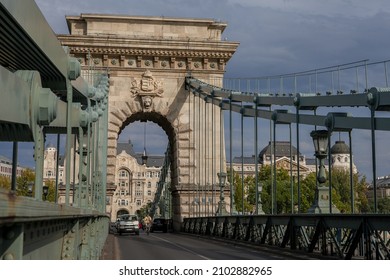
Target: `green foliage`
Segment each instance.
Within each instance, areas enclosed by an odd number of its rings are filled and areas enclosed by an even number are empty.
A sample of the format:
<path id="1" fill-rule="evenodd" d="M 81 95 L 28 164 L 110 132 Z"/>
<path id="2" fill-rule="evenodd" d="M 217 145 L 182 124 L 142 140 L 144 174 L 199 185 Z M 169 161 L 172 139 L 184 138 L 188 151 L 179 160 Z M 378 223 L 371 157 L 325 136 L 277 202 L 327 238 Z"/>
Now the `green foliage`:
<path id="1" fill-rule="evenodd" d="M 143 220 L 144 217 L 148 215 L 149 212 L 152 205 L 152 203 L 150 202 L 148 203 L 140 208 L 140 209 L 136 211 L 136 213 L 139 219 L 142 220 Z"/>
<path id="2" fill-rule="evenodd" d="M 35 182 L 35 172 L 31 169 L 26 169 L 21 172 L 21 175 L 16 178 L 16 195 L 21 196 L 27 196 L 31 195 L 33 198 L 35 195 L 35 191 L 36 187 L 34 184 L 33 187 L 32 192 L 33 193 L 29 194 L 28 189 L 28 185 Z M 49 187 L 47 198 L 46 197 L 47 201 L 55 202 L 55 192 L 56 194 L 55 186 L 55 182 L 51 180 L 44 183 L 45 185 Z M 8 178 L 4 176 L 0 176 L 0 187 L 7 188 L 5 189 L 10 189 L 11 187 L 11 180 Z M 42 195 L 42 199 L 44 199 L 43 193 Z"/>
<path id="3" fill-rule="evenodd" d="M 386 197 L 387 198 L 382 198 L 378 199 L 378 208 L 377 206 L 378 213 L 385 214 L 390 214 L 390 198 Z"/>
<path id="4" fill-rule="evenodd" d="M 0 176 L 0 188 L 8 189 L 8 191 L 11 187 L 11 181 L 8 177 L 1 175 Z"/>
<path id="5" fill-rule="evenodd" d="M 55 202 L 55 195 L 56 191 L 55 186 L 55 181 L 51 180 L 45 182 L 45 185 L 49 187 L 48 192 L 48 194 L 46 200 L 51 202 Z M 42 194 L 42 198 L 43 200 L 43 196 Z"/>
<path id="6" fill-rule="evenodd" d="M 291 185 L 292 183 L 290 179 L 289 172 L 284 169 L 276 169 L 276 182 L 274 182 L 272 178 L 273 170 L 270 165 L 267 165 L 262 167 L 259 173 L 259 184 L 262 184 L 263 189 L 261 194 L 262 208 L 264 212 L 268 214 L 272 213 L 272 198 L 275 194 L 276 205 L 274 205 L 274 213 L 291 213 Z M 296 201 L 295 197 L 296 195 L 294 190 L 294 201 Z M 293 182 L 293 188 L 295 187 Z"/>
<path id="7" fill-rule="evenodd" d="M 291 213 L 292 203 L 296 213 L 298 206 L 298 186 L 297 181 L 291 182 L 288 170 L 280 169 L 276 169 L 276 183 L 273 182 L 272 176 L 273 170 L 269 164 L 262 167 L 258 175 L 258 184 L 262 186 L 261 196 L 262 208 L 266 214 L 272 213 L 272 189 L 276 195 L 276 207 L 274 207 L 274 214 Z M 350 185 L 349 172 L 344 170 L 336 169 L 332 171 L 332 202 L 343 213 L 351 213 L 351 190 Z M 249 176 L 244 179 L 244 189 L 242 186 L 242 180 L 239 173 L 234 172 L 233 180 L 234 190 L 234 199 L 236 210 L 242 212 L 243 204 L 245 212 L 254 211 L 256 198 L 255 179 L 253 176 Z M 313 203 L 317 179 L 315 172 L 309 174 L 303 179 L 300 180 L 300 213 L 306 213 Z M 359 174 L 353 174 L 353 187 L 354 195 L 355 213 L 365 213 L 370 209 L 366 194 L 367 190 L 367 182 L 364 176 L 360 178 Z M 390 213 L 390 201 L 384 200 L 378 204 L 382 213 Z M 293 201 L 291 201 L 291 184 L 293 187 Z M 244 202 L 243 199 L 243 190 L 244 192 Z M 273 189 L 276 184 L 276 190 Z"/>
<path id="8" fill-rule="evenodd" d="M 235 206 L 237 211 L 241 213 L 243 213 L 242 212 L 244 208 L 244 212 L 248 213 L 254 210 L 254 205 L 253 201 L 254 197 L 253 195 L 254 183 L 254 178 L 250 176 L 245 178 L 244 179 L 244 184 L 242 184 L 242 180 L 239 174 L 235 172 L 233 172 L 233 180 L 235 189 L 234 196 Z M 227 177 L 230 178 L 230 176 Z"/>
<path id="9" fill-rule="evenodd" d="M 30 169 L 26 169 L 22 171 L 21 176 L 17 177 L 16 182 L 17 186 L 16 190 L 16 194 L 22 196 L 27 196 L 29 195 L 28 190 L 28 184 L 32 182 L 32 183 L 35 182 L 35 172 L 32 170 Z M 34 197 L 35 187 L 35 186 L 34 185 L 32 194 Z"/>
<path id="10" fill-rule="evenodd" d="M 306 213 L 313 203 L 314 201 L 315 190 L 317 181 L 315 172 L 313 172 L 308 174 L 305 178 L 300 181 L 300 212 L 302 213 Z M 297 185 L 296 198 L 296 202 L 298 205 L 298 187 Z"/>
<path id="11" fill-rule="evenodd" d="M 351 195 L 350 176 L 348 171 L 341 169 L 332 169 L 332 201 L 335 206 L 343 213 L 351 213 Z M 366 197 L 367 187 L 366 179 L 364 176 L 359 180 L 359 174 L 353 174 L 352 181 L 354 197 L 354 203 L 355 213 L 360 213 L 369 211 L 367 196 Z"/>
<path id="12" fill-rule="evenodd" d="M 236 210 L 241 213 L 243 208 L 245 213 L 254 212 L 256 208 L 256 182 L 254 176 L 247 176 L 244 180 L 244 189 L 242 186 L 242 180 L 239 173 L 234 172 L 233 178 L 234 192 L 234 199 Z M 276 175 L 277 179 L 276 184 L 276 207 L 277 213 L 287 213 L 291 212 L 291 184 L 290 177 L 287 170 L 281 169 L 277 169 Z M 271 202 L 272 196 L 271 191 L 273 188 L 273 183 L 271 173 L 273 171 L 270 166 L 263 166 L 260 171 L 258 177 L 258 185 L 263 187 L 259 198 L 262 203 L 262 208 L 265 213 L 271 213 Z M 244 190 L 244 196 L 242 195 Z"/>

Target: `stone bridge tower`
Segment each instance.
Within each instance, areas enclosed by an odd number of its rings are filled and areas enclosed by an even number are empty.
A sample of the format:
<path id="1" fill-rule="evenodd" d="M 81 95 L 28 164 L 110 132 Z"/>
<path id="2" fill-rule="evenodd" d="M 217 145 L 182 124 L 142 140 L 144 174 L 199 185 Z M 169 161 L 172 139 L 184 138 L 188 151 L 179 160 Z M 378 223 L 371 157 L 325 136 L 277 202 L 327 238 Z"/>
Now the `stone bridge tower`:
<path id="1" fill-rule="evenodd" d="M 191 195 L 195 188 L 203 187 L 216 178 L 216 173 L 226 169 L 224 141 L 219 142 L 220 124 L 220 108 L 215 105 L 212 118 L 210 112 L 205 125 L 199 123 L 199 114 L 195 121 L 193 108 L 212 105 L 199 105 L 199 100 L 185 90 L 185 78 L 187 74 L 220 87 L 225 70 L 226 64 L 238 48 L 238 43 L 221 40 L 221 36 L 227 24 L 208 19 L 192 19 L 157 17 L 123 16 L 92 14 L 82 14 L 78 16 L 70 16 L 66 17 L 70 35 L 58 35 L 63 45 L 69 47 L 70 53 L 78 59 L 83 67 L 84 78 L 95 71 L 109 70 L 110 79 L 107 184 L 112 185 L 115 181 L 116 148 L 118 136 L 127 125 L 135 121 L 142 120 L 152 121 L 160 125 L 168 135 L 171 151 L 171 173 L 174 221 L 179 222 L 185 217 L 190 215 Z M 219 148 L 215 149 L 214 155 L 204 153 L 206 147 L 212 144 L 212 139 L 217 139 L 216 147 L 222 146 L 222 156 Z M 209 167 L 207 171 L 202 172 L 205 166 Z M 200 121 L 204 123 L 203 114 Z M 215 125 L 211 125 L 212 119 Z M 222 168 L 219 162 L 223 162 Z"/>

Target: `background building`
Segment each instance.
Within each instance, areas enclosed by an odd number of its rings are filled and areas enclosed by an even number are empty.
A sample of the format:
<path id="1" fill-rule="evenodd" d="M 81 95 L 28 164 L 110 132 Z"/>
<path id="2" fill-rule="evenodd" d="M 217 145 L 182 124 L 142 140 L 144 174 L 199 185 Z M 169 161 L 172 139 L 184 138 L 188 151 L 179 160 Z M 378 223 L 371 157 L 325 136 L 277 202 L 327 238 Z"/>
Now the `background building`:
<path id="1" fill-rule="evenodd" d="M 44 155 L 43 179 L 44 183 L 50 181 L 55 182 L 56 178 L 57 168 L 57 157 L 59 156 L 58 163 L 58 183 L 60 184 L 64 184 L 65 182 L 64 171 L 64 157 L 58 154 L 57 149 L 49 143 L 45 150 Z"/>
<path id="2" fill-rule="evenodd" d="M 290 142 L 284 141 L 275 141 L 275 156 L 273 150 L 274 149 L 273 142 L 269 142 L 269 144 L 260 151 L 258 158 L 258 169 L 265 165 L 270 165 L 276 163 L 276 167 L 285 169 L 290 171 L 290 164 L 291 162 L 292 172 L 293 176 L 297 176 L 298 164 L 296 159 L 299 159 L 300 176 L 303 177 L 312 172 L 310 168 L 306 164 L 306 157 L 300 153 L 298 156 L 297 149 L 293 146 L 291 146 L 292 156 L 292 161 L 290 155 Z M 253 155 L 250 157 L 233 157 L 233 170 L 239 174 L 240 177 L 243 172 L 244 177 L 251 176 L 255 176 L 255 156 Z M 230 168 L 230 163 L 227 163 L 228 171 Z M 244 160 L 242 165 L 242 159 Z M 242 173 L 242 167 L 244 170 Z"/>
<path id="3" fill-rule="evenodd" d="M 291 163 L 293 177 L 297 176 L 298 166 L 297 160 L 299 159 L 300 176 L 304 179 L 308 174 L 316 171 L 316 162 L 315 158 L 306 158 L 305 156 L 298 152 L 295 146 L 291 145 L 291 154 L 290 151 L 290 142 L 286 141 L 275 141 L 275 154 L 273 151 L 274 147 L 273 142 L 269 142 L 269 144 L 260 151 L 258 158 L 258 169 L 265 165 L 276 164 L 276 168 L 281 168 L 290 171 L 290 165 Z M 349 171 L 350 165 L 350 151 L 349 146 L 345 144 L 345 142 L 340 140 L 335 142 L 335 143 L 331 148 L 331 156 L 332 168 L 340 168 Z M 245 177 L 255 175 L 255 156 L 253 155 L 250 157 L 234 157 L 232 163 L 233 169 L 240 177 L 243 173 Z M 357 173 L 356 165 L 352 161 L 352 169 L 353 173 Z M 325 160 L 325 169 L 328 170 L 328 160 Z M 227 163 L 228 170 L 230 170 L 230 163 Z"/>
<path id="4" fill-rule="evenodd" d="M 350 162 L 352 159 L 352 171 L 353 173 L 357 173 L 357 169 L 354 163 L 353 164 L 353 159 L 350 158 L 350 149 L 348 145 L 343 141 L 339 140 L 331 147 L 332 167 L 335 168 L 343 169 L 349 171 L 350 167 Z"/>
<path id="5" fill-rule="evenodd" d="M 134 214 L 144 206 L 153 201 L 157 188 L 160 177 L 160 173 L 164 162 L 164 156 L 160 155 L 152 155 L 148 156 L 146 164 L 142 164 L 142 153 L 136 153 L 130 140 L 126 143 L 118 143 L 117 148 L 115 183 L 114 185 L 107 186 L 106 211 L 111 217 L 111 221 L 115 221 L 118 215 L 127 213 Z M 300 153 L 298 154 L 296 147 L 291 146 L 291 153 L 292 157 L 290 157 L 290 143 L 285 141 L 277 141 L 275 144 L 275 157 L 273 153 L 273 142 L 269 142 L 269 144 L 260 151 L 258 158 L 258 169 L 260 170 L 262 166 L 276 163 L 276 167 L 285 169 L 289 171 L 291 162 L 293 176 L 297 176 L 298 165 L 297 160 L 299 159 L 300 176 L 303 178 L 316 169 L 316 163 L 314 158 L 307 158 Z M 331 147 L 332 165 L 333 168 L 341 168 L 349 170 L 350 159 L 349 148 L 343 141 L 338 141 Z M 248 157 L 234 157 L 232 162 L 234 171 L 240 176 L 254 176 L 256 171 L 255 162 L 255 155 Z M 45 153 L 44 168 L 44 181 L 51 180 L 55 181 L 56 169 L 56 162 L 58 154 L 56 149 L 50 145 L 46 149 Z M 60 187 L 65 185 L 64 162 L 64 158 L 60 156 L 59 161 L 59 181 Z M 353 164 L 353 172 L 357 172 L 357 167 Z M 228 170 L 230 170 L 230 163 L 227 163 Z M 9 162 L 7 172 L 11 165 Z M 59 196 L 64 196 L 62 191 Z M 58 199 L 61 202 L 62 197 Z M 157 212 L 156 215 L 161 214 Z"/>
<path id="6" fill-rule="evenodd" d="M 157 188 L 157 183 L 159 182 L 160 172 L 164 162 L 164 156 L 148 156 L 146 164 L 142 164 L 142 154 L 134 152 L 132 144 L 130 140 L 128 143 L 118 143 L 117 147 L 116 170 L 115 182 L 116 188 L 112 196 L 107 198 L 108 202 L 107 209 L 111 216 L 112 222 L 116 219 L 118 215 L 127 213 L 134 214 L 144 206 L 153 201 Z"/>
<path id="7" fill-rule="evenodd" d="M 10 179 L 11 179 L 12 175 L 12 160 L 0 155 L 0 176 L 4 176 Z M 25 167 L 20 167 L 22 166 L 17 165 L 17 170 L 16 175 L 19 176 L 21 175 L 22 171 L 26 169 Z"/>

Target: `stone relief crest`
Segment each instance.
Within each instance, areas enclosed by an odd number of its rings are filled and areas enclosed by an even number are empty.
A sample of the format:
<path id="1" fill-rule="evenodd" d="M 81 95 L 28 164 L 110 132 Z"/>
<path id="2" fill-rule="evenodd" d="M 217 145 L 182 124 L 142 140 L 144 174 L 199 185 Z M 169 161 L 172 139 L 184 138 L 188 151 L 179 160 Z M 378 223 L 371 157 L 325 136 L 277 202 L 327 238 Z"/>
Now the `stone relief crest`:
<path id="1" fill-rule="evenodd" d="M 147 69 L 142 75 L 141 79 L 133 79 L 131 83 L 131 87 L 130 92 L 132 93 L 132 97 L 136 98 L 138 97 L 142 102 L 143 110 L 148 112 L 152 110 L 153 100 L 154 97 L 161 97 L 164 91 L 163 86 L 163 82 L 154 78 L 151 72 Z"/>

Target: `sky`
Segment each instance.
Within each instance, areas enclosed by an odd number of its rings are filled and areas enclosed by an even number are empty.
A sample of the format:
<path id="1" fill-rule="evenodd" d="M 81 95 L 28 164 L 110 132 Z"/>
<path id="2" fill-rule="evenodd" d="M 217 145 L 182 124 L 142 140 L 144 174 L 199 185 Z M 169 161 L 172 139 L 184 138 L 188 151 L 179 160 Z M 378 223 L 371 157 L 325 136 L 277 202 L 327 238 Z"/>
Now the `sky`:
<path id="1" fill-rule="evenodd" d="M 329 0 L 325 1 L 303 0 L 133 0 L 116 0 L 112 1 L 100 0 L 36 0 L 37 4 L 55 33 L 68 34 L 65 15 L 78 15 L 85 13 L 118 14 L 127 15 L 202 18 L 209 18 L 228 23 L 223 35 L 224 39 L 241 43 L 237 51 L 227 65 L 226 77 L 237 78 L 259 77 L 297 72 L 368 59 L 372 62 L 390 59 L 390 38 L 389 34 L 390 20 L 390 4 L 385 0 Z M 360 173 L 372 178 L 370 131 L 353 131 L 353 147 L 355 163 Z M 390 152 L 387 148 L 388 133 L 379 132 L 376 137 L 377 149 L 377 176 L 390 175 L 390 165 L 388 160 Z M 161 154 L 167 145 L 160 145 L 168 140 L 166 136 L 158 126 L 147 123 L 147 149 L 153 154 Z M 143 124 L 134 124 L 124 130 L 120 137 L 121 141 L 133 140 L 136 151 L 141 151 L 143 147 Z M 314 151 L 307 132 L 302 138 L 300 144 L 301 152 L 312 158 Z M 373 86 L 383 82 L 378 71 L 368 75 L 368 83 Z M 25 146 L 21 144 L 21 154 L 25 154 L 24 160 L 19 156 L 21 165 L 32 160 L 32 151 L 23 150 Z M 269 135 L 265 132 L 260 135 L 259 150 L 269 142 Z M 0 154 L 11 157 L 7 143 L 0 143 Z M 253 135 L 253 122 L 246 122 L 244 128 L 245 134 Z M 288 140 L 286 129 L 281 129 L 277 134 L 277 140 Z M 239 139 L 234 140 L 234 155 L 241 156 Z M 246 142 L 244 155 L 253 155 L 252 144 Z M 347 136 L 341 133 L 340 138 L 348 142 Z M 353 114 L 368 114 L 363 109 Z M 235 126 L 235 136 L 242 129 Z M 236 123 L 240 117 L 235 117 Z M 304 81 L 299 84 L 308 84 Z M 339 134 L 333 138 L 339 138 Z"/>

